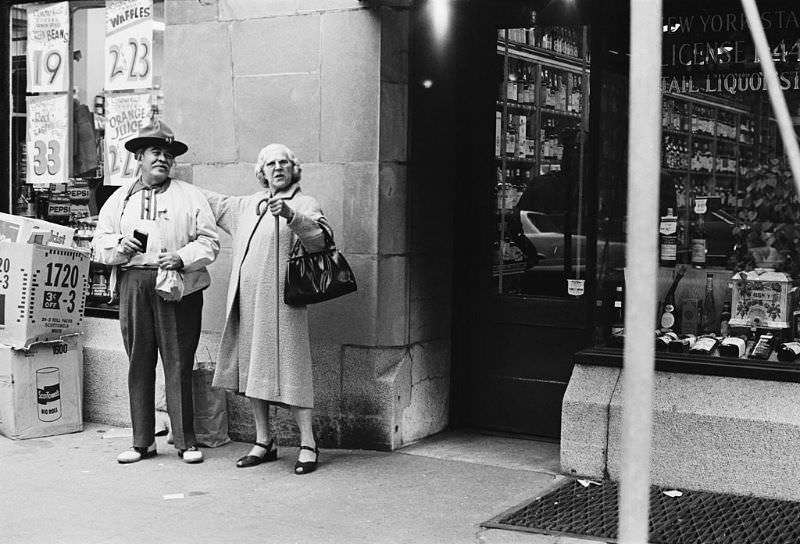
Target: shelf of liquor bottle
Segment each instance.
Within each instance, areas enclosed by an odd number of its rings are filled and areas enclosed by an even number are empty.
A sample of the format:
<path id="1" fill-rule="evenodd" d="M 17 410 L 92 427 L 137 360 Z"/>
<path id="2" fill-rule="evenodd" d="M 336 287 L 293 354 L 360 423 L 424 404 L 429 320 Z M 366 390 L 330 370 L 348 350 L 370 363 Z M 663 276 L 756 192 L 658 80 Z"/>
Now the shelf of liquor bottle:
<path id="1" fill-rule="evenodd" d="M 581 57 L 563 54 L 555 51 L 517 42 L 509 41 L 508 54 L 511 56 L 525 60 L 529 60 L 575 72 L 579 72 L 584 70 L 589 74 L 590 68 L 588 62 L 584 61 Z M 497 52 L 502 55 L 506 52 L 506 48 L 505 43 L 502 39 L 498 39 L 497 48 Z"/>
<path id="2" fill-rule="evenodd" d="M 103 299 L 94 300 L 90 297 L 87 297 L 85 312 L 86 317 L 115 318 L 119 318 L 119 309 L 118 305 L 107 304 L 107 298 Z"/>
<path id="3" fill-rule="evenodd" d="M 505 102 L 501 100 L 496 100 L 496 107 L 501 109 L 505 106 L 510 110 L 517 112 L 521 112 L 532 113 L 538 110 L 544 115 L 577 119 L 581 119 L 581 113 L 579 112 L 558 109 L 552 106 L 547 106 L 539 107 L 534 104 L 522 103 L 511 101 Z"/>
<path id="4" fill-rule="evenodd" d="M 552 107 L 545 106 L 541 108 L 541 115 L 547 115 L 556 117 L 569 118 L 580 120 L 582 116 L 580 112 L 575 112 L 555 109 Z"/>
<path id="5" fill-rule="evenodd" d="M 522 165 L 529 165 L 531 166 L 536 164 L 535 159 L 531 158 L 514 157 L 510 156 L 506 156 L 505 159 L 506 163 L 510 163 Z M 502 162 L 503 158 L 501 157 L 495 156 L 495 161 L 498 163 Z"/>
<path id="6" fill-rule="evenodd" d="M 492 276 L 497 277 L 501 275 L 512 275 L 521 274 L 525 272 L 527 268 L 527 263 L 512 262 L 501 265 L 492 265 Z"/>
<path id="7" fill-rule="evenodd" d="M 662 372 L 685 373 L 704 375 L 736 377 L 740 378 L 798 382 L 800 378 L 800 361 L 781 362 L 771 358 L 766 360 L 747 358 L 738 358 L 702 355 L 694 355 L 663 352 L 656 352 L 655 357 L 656 371 Z M 623 367 L 623 348 L 599 346 L 577 352 L 573 357 L 574 363 L 594 366 Z"/>
<path id="8" fill-rule="evenodd" d="M 535 104 L 527 103 L 522 103 L 514 101 L 510 101 L 496 100 L 496 106 L 499 112 L 504 106 L 510 110 L 516 112 L 523 112 L 530 113 L 535 112 L 537 108 Z"/>

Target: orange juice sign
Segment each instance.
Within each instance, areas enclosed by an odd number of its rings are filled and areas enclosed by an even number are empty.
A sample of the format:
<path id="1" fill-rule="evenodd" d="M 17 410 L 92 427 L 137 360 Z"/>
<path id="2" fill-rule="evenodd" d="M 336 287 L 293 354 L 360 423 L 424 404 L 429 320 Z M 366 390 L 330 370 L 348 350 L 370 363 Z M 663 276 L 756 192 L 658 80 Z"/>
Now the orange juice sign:
<path id="1" fill-rule="evenodd" d="M 137 135 L 139 127 L 150 119 L 153 96 L 149 93 L 108 95 L 106 100 L 105 164 L 106 168 L 104 184 L 109 185 L 120 185 L 138 176 L 138 164 L 133 154 L 125 149 L 124 143 Z"/>
<path id="2" fill-rule="evenodd" d="M 27 10 L 27 89 L 28 93 L 51 92 L 67 92 L 69 87 L 69 73 L 70 59 L 68 54 L 70 37 L 69 27 L 69 2 L 60 2 L 50 4 L 29 6 Z"/>

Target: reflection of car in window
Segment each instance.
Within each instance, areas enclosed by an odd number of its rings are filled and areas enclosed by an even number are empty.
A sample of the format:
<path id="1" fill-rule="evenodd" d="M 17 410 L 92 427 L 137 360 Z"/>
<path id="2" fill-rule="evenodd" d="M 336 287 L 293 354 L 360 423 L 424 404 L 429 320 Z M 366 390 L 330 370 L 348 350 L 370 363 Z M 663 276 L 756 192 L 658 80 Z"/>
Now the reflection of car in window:
<path id="1" fill-rule="evenodd" d="M 564 255 L 565 235 L 562 228 L 558 226 L 556 219 L 542 212 L 527 210 L 520 210 L 519 214 L 524 236 L 535 248 L 539 258 L 535 269 L 542 270 L 546 269 L 563 270 L 564 264 Z M 598 240 L 598 258 L 606 260 L 611 266 L 620 267 L 624 266 L 625 243 L 619 242 L 609 242 Z M 586 247 L 586 236 L 582 234 L 571 234 L 571 242 L 572 266 L 581 269 L 585 269 Z M 608 252 L 607 256 L 602 254 Z"/>

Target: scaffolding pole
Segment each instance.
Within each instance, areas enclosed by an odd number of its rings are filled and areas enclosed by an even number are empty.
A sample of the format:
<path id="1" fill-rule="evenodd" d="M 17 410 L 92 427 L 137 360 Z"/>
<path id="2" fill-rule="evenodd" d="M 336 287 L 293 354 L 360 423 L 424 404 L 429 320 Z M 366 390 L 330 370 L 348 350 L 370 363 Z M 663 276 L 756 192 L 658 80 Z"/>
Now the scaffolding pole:
<path id="1" fill-rule="evenodd" d="M 654 372 L 654 309 L 656 305 L 657 270 L 657 235 L 661 148 L 661 114 L 662 0 L 632 0 L 630 27 L 629 125 L 628 162 L 626 272 L 626 302 L 623 383 L 622 454 L 619 505 L 619 543 L 624 544 L 645 544 L 648 539 L 650 449 L 651 445 Z"/>
<path id="2" fill-rule="evenodd" d="M 796 192 L 800 196 L 800 151 L 789 111 L 781 87 L 770 49 L 755 0 L 741 0 L 762 69 L 766 86 L 773 110 L 775 114 L 785 151 L 788 157 Z"/>

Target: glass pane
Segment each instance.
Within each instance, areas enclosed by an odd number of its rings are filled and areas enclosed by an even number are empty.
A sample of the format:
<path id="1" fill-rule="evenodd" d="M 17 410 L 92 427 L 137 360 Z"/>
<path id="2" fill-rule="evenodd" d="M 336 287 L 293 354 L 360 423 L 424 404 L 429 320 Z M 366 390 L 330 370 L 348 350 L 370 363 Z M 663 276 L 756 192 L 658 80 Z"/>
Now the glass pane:
<path id="1" fill-rule="evenodd" d="M 787 353 L 790 360 L 798 357 L 780 346 L 800 339 L 796 299 L 790 290 L 800 274 L 800 204 L 782 146 L 757 55 L 741 8 L 723 13 L 709 5 L 666 4 L 663 32 L 662 87 L 662 144 L 660 190 L 658 305 L 653 312 L 653 327 L 657 350 L 686 355 L 778 360 L 778 353 Z M 762 14 L 784 96 L 797 127 L 800 101 L 797 24 L 773 17 L 776 11 Z M 607 345 L 622 346 L 624 307 L 624 272 L 618 266 L 598 266 L 601 294 L 598 339 Z M 625 236 L 625 173 L 610 166 L 599 172 L 600 236 L 610 242 Z M 613 130 L 614 117 L 626 123 L 627 98 L 622 88 L 628 78 L 620 72 L 603 75 L 600 122 Z M 614 145 L 601 145 L 600 165 L 614 165 L 624 153 L 625 138 L 613 138 Z M 700 19 L 711 21 L 727 20 L 730 24 L 700 28 L 691 23 Z M 620 54 L 609 48 L 603 55 Z"/>
<path id="2" fill-rule="evenodd" d="M 578 296 L 583 292 L 572 282 L 573 295 L 568 295 L 568 280 L 584 280 L 586 272 L 586 236 L 582 211 L 586 140 L 585 129 L 588 112 L 589 64 L 585 27 L 557 27 L 504 28 L 498 30 L 496 71 L 498 86 L 495 114 L 495 155 L 496 171 L 492 206 L 495 211 L 495 228 L 493 240 L 493 288 L 498 293 L 508 295 Z"/>

